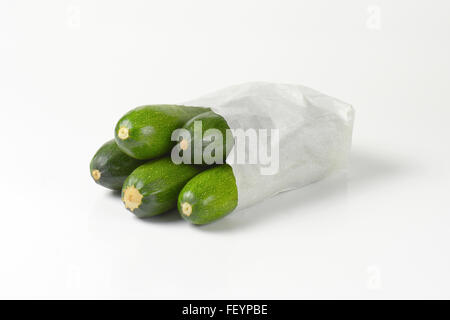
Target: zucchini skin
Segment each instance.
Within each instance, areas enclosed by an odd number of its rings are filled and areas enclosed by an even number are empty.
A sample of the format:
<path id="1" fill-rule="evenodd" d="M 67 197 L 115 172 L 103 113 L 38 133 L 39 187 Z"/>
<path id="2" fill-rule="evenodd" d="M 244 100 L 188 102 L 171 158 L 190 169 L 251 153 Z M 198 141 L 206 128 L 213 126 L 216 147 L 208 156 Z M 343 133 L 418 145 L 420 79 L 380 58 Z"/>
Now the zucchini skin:
<path id="1" fill-rule="evenodd" d="M 162 156 L 169 152 L 175 144 L 171 139 L 172 132 L 176 129 L 180 128 L 190 119 L 198 114 L 210 110 L 207 108 L 181 106 L 179 105 L 146 105 L 134 109 L 125 114 L 118 122 L 115 128 L 115 140 L 121 150 L 130 156 L 137 159 L 150 159 Z"/>
<path id="2" fill-rule="evenodd" d="M 204 170 L 202 167 L 182 164 L 177 165 L 173 163 L 169 156 L 164 158 L 153 160 L 135 169 L 124 182 L 122 190 L 122 200 L 126 205 L 126 193 L 128 188 L 136 188 L 142 198 L 140 205 L 136 208 L 132 210 L 125 206 L 139 218 L 145 218 L 157 215 L 167 211 L 171 209 L 176 208 L 178 195 L 183 186 L 192 178 L 199 173 Z"/>
<path id="3" fill-rule="evenodd" d="M 208 154 L 204 155 L 205 148 L 212 144 L 222 150 L 222 154 L 223 156 L 219 164 L 225 163 L 225 160 L 233 145 L 233 143 L 229 143 L 228 149 L 226 144 L 227 134 L 227 130 L 230 129 L 225 119 L 221 116 L 212 111 L 207 111 L 209 112 L 202 113 L 189 120 L 183 127 L 185 129 L 189 131 L 191 140 L 187 141 L 189 148 L 185 152 L 190 152 L 191 163 L 194 163 L 194 145 L 200 144 L 202 151 L 201 163 L 196 164 L 214 164 L 214 157 L 212 157 Z M 202 139 L 195 139 L 194 130 L 195 122 L 201 122 L 202 128 Z M 212 141 L 211 138 L 213 136 L 210 132 L 206 132 L 210 129 L 218 129 L 222 135 L 222 141 Z"/>
<path id="4" fill-rule="evenodd" d="M 90 169 L 91 175 L 96 183 L 109 189 L 116 190 L 121 190 L 123 183 L 130 173 L 145 162 L 145 161 L 135 159 L 122 152 L 117 145 L 114 139 L 103 144 L 95 154 L 90 163 Z"/>
<path id="5" fill-rule="evenodd" d="M 217 220 L 225 216 L 234 210 L 238 203 L 238 195 L 236 181 L 232 169 L 229 165 L 222 165 L 207 170 L 201 173 L 192 179 L 184 186 L 179 195 L 178 202 L 178 209 L 182 217 L 186 220 L 194 224 L 207 224 Z M 186 203 L 189 206 L 189 210 L 185 211 Z"/>

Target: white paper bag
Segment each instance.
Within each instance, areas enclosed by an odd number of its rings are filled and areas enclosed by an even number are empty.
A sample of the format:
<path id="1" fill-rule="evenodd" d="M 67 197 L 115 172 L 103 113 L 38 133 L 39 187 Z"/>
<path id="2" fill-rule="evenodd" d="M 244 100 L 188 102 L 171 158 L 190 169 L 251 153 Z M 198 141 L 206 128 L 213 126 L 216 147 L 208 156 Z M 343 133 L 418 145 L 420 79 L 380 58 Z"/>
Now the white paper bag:
<path id="1" fill-rule="evenodd" d="M 278 133 L 278 170 L 268 170 L 269 166 L 261 163 L 251 164 L 247 163 L 243 164 L 236 163 L 236 144 L 226 161 L 232 167 L 236 180 L 238 192 L 238 206 L 236 210 L 241 209 L 266 199 L 280 192 L 301 187 L 323 178 L 337 170 L 345 168 L 350 150 L 354 115 L 353 108 L 348 104 L 303 86 L 260 82 L 252 82 L 229 87 L 185 103 L 188 106 L 209 107 L 224 118 L 231 129 L 255 130 L 264 129 L 276 129 L 267 132 L 272 143 Z M 244 152 L 248 159 L 248 152 L 255 146 L 253 141 Z"/>

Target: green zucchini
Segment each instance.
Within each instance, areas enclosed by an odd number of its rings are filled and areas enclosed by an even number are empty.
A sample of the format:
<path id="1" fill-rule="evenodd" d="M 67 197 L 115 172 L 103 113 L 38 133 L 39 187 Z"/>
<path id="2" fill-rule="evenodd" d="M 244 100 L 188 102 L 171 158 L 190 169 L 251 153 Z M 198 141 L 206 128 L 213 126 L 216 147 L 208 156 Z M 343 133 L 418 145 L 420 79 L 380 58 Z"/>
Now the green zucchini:
<path id="1" fill-rule="evenodd" d="M 230 129 L 225 119 L 219 115 L 212 111 L 202 113 L 189 120 L 183 127 L 185 129 L 189 131 L 189 138 L 184 138 L 179 142 L 178 147 L 184 159 L 189 159 L 189 163 L 202 164 L 223 164 L 228 154 L 233 146 L 233 140 L 230 132 L 226 130 Z M 197 157 L 194 152 L 199 152 Z M 202 129 L 196 132 L 196 128 Z M 226 143 L 228 139 L 228 144 Z"/>
<path id="2" fill-rule="evenodd" d="M 229 165 L 221 165 L 205 171 L 199 174 L 193 178 L 184 186 L 179 195 L 178 202 L 178 210 L 183 218 L 194 224 L 207 224 L 225 216 L 236 208 L 238 201 L 238 195 L 236 181 L 232 169 Z"/>
<path id="3" fill-rule="evenodd" d="M 90 171 L 92 177 L 96 183 L 112 190 L 121 190 L 123 183 L 130 173 L 139 166 L 146 162 L 144 161 L 135 159 L 130 157 L 119 149 L 114 139 L 107 142 L 103 145 L 100 148 L 95 154 L 90 163 Z"/>
<path id="4" fill-rule="evenodd" d="M 183 164 L 178 165 L 173 163 L 169 156 L 161 159 L 151 161 L 139 167 L 130 174 L 123 184 L 122 193 L 122 200 L 127 208 L 139 218 L 144 218 L 153 216 L 177 207 L 177 198 L 180 191 L 188 181 L 203 170 L 203 167 Z"/>
<path id="5" fill-rule="evenodd" d="M 128 155 L 137 159 L 150 159 L 158 157 L 168 153 L 175 144 L 171 139 L 172 132 L 176 129 L 180 128 L 190 119 L 200 113 L 208 111 L 208 108 L 191 107 L 176 105 L 149 105 L 136 108 L 125 114 L 118 122 L 115 128 L 115 139 L 120 149 Z"/>

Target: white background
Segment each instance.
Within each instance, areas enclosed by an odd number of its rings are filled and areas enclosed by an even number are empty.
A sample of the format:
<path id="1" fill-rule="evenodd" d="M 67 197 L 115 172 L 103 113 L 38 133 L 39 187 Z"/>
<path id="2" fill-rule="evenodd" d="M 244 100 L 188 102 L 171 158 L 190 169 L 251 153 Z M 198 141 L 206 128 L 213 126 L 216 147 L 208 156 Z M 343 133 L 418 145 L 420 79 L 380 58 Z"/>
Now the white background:
<path id="1" fill-rule="evenodd" d="M 450 3 L 446 1 L 331 1 L 230 1 L 141 1 L 33 1 L 1 0 L 0 5 L 0 173 L 0 298 L 337 298 L 450 298 L 450 152 L 449 148 L 450 126 Z M 255 80 L 303 84 L 352 104 L 356 111 L 351 167 L 347 176 L 329 179 L 296 191 L 285 193 L 208 226 L 194 227 L 179 218 L 177 212 L 141 221 L 125 210 L 118 196 L 94 184 L 89 174 L 89 161 L 99 146 L 113 135 L 114 123 L 129 109 L 144 104 L 181 102 L 229 85 Z"/>

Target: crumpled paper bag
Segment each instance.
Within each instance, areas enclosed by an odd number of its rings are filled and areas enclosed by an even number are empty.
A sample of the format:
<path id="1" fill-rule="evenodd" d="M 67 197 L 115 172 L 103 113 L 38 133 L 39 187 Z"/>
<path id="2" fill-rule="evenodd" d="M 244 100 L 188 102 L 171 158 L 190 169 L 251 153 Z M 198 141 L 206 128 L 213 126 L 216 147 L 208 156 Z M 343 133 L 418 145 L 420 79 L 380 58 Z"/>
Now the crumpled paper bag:
<path id="1" fill-rule="evenodd" d="M 233 170 L 236 180 L 238 192 L 238 205 L 235 211 L 262 201 L 280 192 L 298 188 L 317 181 L 346 166 L 351 145 L 354 111 L 351 105 L 301 85 L 282 84 L 261 82 L 252 82 L 228 87 L 183 104 L 189 106 L 209 107 L 224 118 L 231 129 L 255 130 L 266 129 L 268 145 L 263 151 L 273 156 L 272 163 L 237 163 L 238 156 L 250 157 L 249 151 L 254 147 L 261 147 L 259 142 L 249 141 L 245 149 L 234 146 L 226 160 Z M 278 169 L 274 162 L 278 158 Z M 272 148 L 276 151 L 271 154 Z"/>

